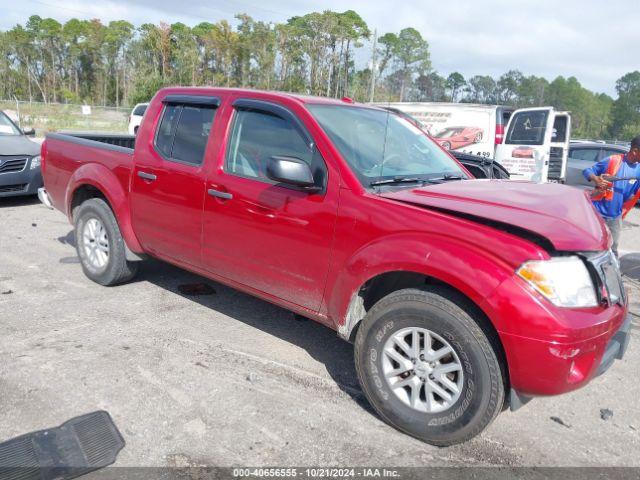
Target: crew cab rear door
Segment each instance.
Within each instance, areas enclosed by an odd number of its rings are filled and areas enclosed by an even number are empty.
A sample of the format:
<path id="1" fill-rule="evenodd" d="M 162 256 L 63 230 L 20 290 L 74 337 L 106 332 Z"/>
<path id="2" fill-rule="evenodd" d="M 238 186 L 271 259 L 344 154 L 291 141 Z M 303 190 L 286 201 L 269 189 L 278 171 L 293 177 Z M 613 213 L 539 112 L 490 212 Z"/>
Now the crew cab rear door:
<path id="1" fill-rule="evenodd" d="M 550 153 L 555 115 L 553 108 L 549 107 L 531 108 L 517 110 L 511 114 L 503 143 L 496 146 L 495 160 L 504 166 L 513 180 L 530 180 L 536 182 L 546 182 L 548 178 Z M 566 166 L 566 147 L 564 151 Z"/>
<path id="2" fill-rule="evenodd" d="M 166 260 L 198 266 L 200 262 L 203 205 L 205 193 L 205 157 L 208 152 L 207 145 L 220 101 L 218 97 L 186 95 L 167 95 L 160 105 L 153 105 L 154 109 L 146 113 L 144 122 L 154 122 L 155 128 L 142 128 L 136 140 L 130 197 L 133 228 L 144 250 Z"/>

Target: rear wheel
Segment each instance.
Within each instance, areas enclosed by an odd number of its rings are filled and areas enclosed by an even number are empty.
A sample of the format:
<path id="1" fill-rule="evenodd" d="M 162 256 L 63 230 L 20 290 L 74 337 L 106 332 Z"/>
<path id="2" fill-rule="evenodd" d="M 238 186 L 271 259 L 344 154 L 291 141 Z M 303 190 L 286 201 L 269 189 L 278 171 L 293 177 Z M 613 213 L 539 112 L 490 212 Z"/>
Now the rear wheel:
<path id="1" fill-rule="evenodd" d="M 500 362 L 490 339 L 473 316 L 452 300 L 455 294 L 445 289 L 424 290 L 406 289 L 391 293 L 371 308 L 357 333 L 355 345 L 355 359 L 358 376 L 364 392 L 374 408 L 385 421 L 398 429 L 433 445 L 446 446 L 466 441 L 483 431 L 501 410 L 504 403 L 504 382 Z"/>
<path id="2" fill-rule="evenodd" d="M 103 199 L 93 198 L 84 202 L 75 210 L 74 215 L 76 248 L 84 273 L 95 282 L 106 286 L 113 285 L 127 281 L 135 276 L 139 263 L 126 261 L 126 248 L 115 217 L 109 206 Z"/>
<path id="3" fill-rule="evenodd" d="M 449 150 L 451 149 L 451 145 L 450 142 L 446 141 L 444 142 L 442 142 L 441 145 L 444 149 Z"/>

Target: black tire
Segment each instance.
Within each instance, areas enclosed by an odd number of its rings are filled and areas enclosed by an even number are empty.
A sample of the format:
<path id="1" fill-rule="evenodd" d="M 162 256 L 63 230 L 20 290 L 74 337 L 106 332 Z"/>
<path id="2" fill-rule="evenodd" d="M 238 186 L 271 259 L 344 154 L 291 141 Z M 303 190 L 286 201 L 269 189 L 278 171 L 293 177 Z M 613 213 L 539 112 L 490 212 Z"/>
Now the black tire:
<path id="1" fill-rule="evenodd" d="M 134 127 L 134 136 L 136 136 L 138 132 L 139 126 L 135 126 L 137 127 Z"/>
<path id="2" fill-rule="evenodd" d="M 76 249 L 84 272 L 87 277 L 97 283 L 106 286 L 114 285 L 125 282 L 133 278 L 137 272 L 139 262 L 133 262 L 127 261 L 125 244 L 115 217 L 111 209 L 103 199 L 93 198 L 84 202 L 74 210 L 74 218 Z M 87 222 L 95 218 L 104 226 L 109 245 L 109 252 L 105 267 L 98 268 L 94 266 L 88 258 L 84 248 L 85 244 L 82 233 Z"/>
<path id="3" fill-rule="evenodd" d="M 404 432 L 435 446 L 448 446 L 466 441 L 482 432 L 500 412 L 504 404 L 505 388 L 504 374 L 494 343 L 469 313 L 459 306 L 460 300 L 455 292 L 442 288 L 434 288 L 429 290 L 407 289 L 397 291 L 383 298 L 371 308 L 358 331 L 355 342 L 355 364 L 361 386 L 370 403 L 385 422 Z M 390 337 L 404 328 L 415 327 L 426 329 L 447 340 L 453 348 L 462 366 L 460 396 L 449 408 L 439 413 L 420 412 L 406 404 L 395 394 L 383 374 L 383 348 Z"/>
<path id="4" fill-rule="evenodd" d="M 451 146 L 450 142 L 442 142 L 441 145 L 444 149 L 449 150 L 451 150 Z"/>

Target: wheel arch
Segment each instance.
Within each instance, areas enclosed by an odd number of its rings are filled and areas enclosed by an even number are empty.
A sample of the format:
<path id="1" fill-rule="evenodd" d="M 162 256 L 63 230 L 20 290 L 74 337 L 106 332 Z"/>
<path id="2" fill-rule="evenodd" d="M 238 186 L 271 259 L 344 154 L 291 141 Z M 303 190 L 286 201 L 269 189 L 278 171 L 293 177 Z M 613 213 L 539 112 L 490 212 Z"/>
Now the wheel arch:
<path id="1" fill-rule="evenodd" d="M 446 298 L 465 311 L 474 318 L 491 343 L 502 366 L 502 372 L 504 384 L 507 392 L 510 384 L 508 363 L 505 349 L 495 325 L 479 303 L 475 301 L 462 291 L 454 286 L 438 278 L 416 271 L 396 270 L 377 274 L 366 281 L 352 294 L 345 316 L 345 323 L 338 330 L 340 336 L 353 343 L 360 327 L 368 311 L 381 299 L 396 291 L 411 288 L 442 293 Z"/>
<path id="2" fill-rule="evenodd" d="M 76 170 L 68 183 L 65 199 L 66 211 L 69 220 L 72 224 L 74 210 L 83 202 L 91 198 L 100 198 L 104 200 L 112 211 L 115 217 L 128 250 L 135 253 L 143 253 L 143 250 L 133 230 L 132 225 L 127 192 L 112 171 L 100 164 L 85 164 Z"/>

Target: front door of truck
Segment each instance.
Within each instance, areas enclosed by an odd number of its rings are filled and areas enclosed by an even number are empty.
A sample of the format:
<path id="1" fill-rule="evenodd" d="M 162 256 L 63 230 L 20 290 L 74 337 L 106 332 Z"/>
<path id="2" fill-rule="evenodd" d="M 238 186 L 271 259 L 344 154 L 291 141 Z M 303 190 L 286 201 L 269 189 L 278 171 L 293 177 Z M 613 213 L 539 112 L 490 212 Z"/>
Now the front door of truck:
<path id="1" fill-rule="evenodd" d="M 204 211 L 202 257 L 205 265 L 211 272 L 275 297 L 312 310 L 319 309 L 328 271 L 334 229 L 337 213 L 339 185 L 335 176 L 330 176 L 325 162 L 308 131 L 298 117 L 282 105 L 249 99 L 237 99 L 229 113 L 231 123 L 223 159 L 208 180 Z M 311 165 L 319 191 L 311 192 L 280 185 L 266 177 L 266 166 L 271 156 L 295 157 Z"/>
<path id="2" fill-rule="evenodd" d="M 144 250 L 164 259 L 195 265 L 199 265 L 202 228 L 202 211 L 205 193 L 205 182 L 204 163 L 206 147 L 219 102 L 217 98 L 198 96 L 169 95 L 164 100 L 160 111 L 147 112 L 147 121 L 153 121 L 149 117 L 155 113 L 157 117 L 155 132 L 146 130 L 137 138 L 131 189 L 131 208 L 134 230 Z"/>
<path id="3" fill-rule="evenodd" d="M 533 108 L 516 110 L 512 115 L 507 126 L 505 137 L 503 143 L 496 146 L 495 159 L 507 169 L 512 179 L 517 180 L 530 180 L 536 182 L 543 182 L 547 181 L 549 169 L 550 151 L 553 130 L 554 118 L 553 107 Z"/>

